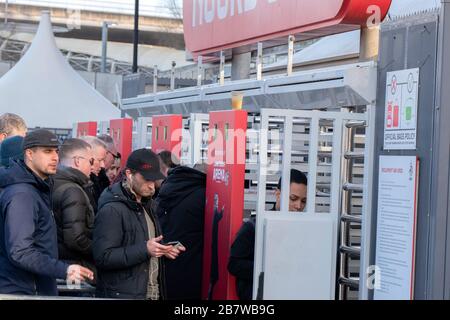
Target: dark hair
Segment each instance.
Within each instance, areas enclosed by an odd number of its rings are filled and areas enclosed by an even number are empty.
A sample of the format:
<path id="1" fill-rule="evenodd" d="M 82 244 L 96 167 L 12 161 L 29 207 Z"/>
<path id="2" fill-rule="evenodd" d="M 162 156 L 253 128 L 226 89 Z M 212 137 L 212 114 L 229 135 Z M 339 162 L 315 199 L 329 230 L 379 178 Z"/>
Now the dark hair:
<path id="1" fill-rule="evenodd" d="M 65 140 L 59 149 L 59 157 L 62 159 L 66 160 L 72 156 L 76 151 L 90 149 L 92 148 L 90 144 L 85 141 L 81 139 L 75 138 L 70 138 Z"/>
<path id="2" fill-rule="evenodd" d="M 291 169 L 290 174 L 290 183 L 294 183 L 307 185 L 307 179 L 306 175 L 302 172 L 298 170 L 294 169 Z M 282 179 L 281 176 L 278 182 L 277 188 L 281 190 Z"/>
<path id="3" fill-rule="evenodd" d="M 166 151 L 161 151 L 158 155 L 160 159 L 160 160 L 164 165 L 170 169 L 179 166 L 179 159 L 169 151 L 165 150 Z"/>

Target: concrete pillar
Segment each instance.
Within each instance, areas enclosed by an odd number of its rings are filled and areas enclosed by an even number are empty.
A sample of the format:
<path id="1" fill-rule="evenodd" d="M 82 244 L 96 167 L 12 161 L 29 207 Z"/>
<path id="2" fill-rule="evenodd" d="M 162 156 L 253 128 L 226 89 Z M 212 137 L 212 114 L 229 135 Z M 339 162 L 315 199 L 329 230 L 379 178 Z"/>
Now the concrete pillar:
<path id="1" fill-rule="evenodd" d="M 360 61 L 378 60 L 379 49 L 380 27 L 378 26 L 369 28 L 365 27 L 361 29 L 360 48 Z"/>
<path id="2" fill-rule="evenodd" d="M 231 72 L 231 80 L 235 80 L 248 79 L 250 76 L 250 74 L 251 52 L 245 53 L 235 53 L 235 50 L 233 49 L 232 65 Z"/>

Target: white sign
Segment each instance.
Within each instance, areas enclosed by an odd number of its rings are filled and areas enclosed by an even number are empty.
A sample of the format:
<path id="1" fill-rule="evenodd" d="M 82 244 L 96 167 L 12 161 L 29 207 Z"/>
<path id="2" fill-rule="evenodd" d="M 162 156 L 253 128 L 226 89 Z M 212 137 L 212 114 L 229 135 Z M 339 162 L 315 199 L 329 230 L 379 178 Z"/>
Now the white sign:
<path id="1" fill-rule="evenodd" d="M 418 160 L 416 156 L 380 156 L 378 196 L 377 230 L 376 247 L 376 265 L 380 271 L 380 288 L 375 288 L 374 299 L 379 300 L 406 300 L 413 299 L 414 283 L 415 250 L 417 210 Z"/>
<path id="2" fill-rule="evenodd" d="M 385 115 L 384 138 L 384 150 L 416 150 L 417 120 L 417 112 L 419 84 L 419 68 L 415 69 L 405 70 L 387 73 Z"/>

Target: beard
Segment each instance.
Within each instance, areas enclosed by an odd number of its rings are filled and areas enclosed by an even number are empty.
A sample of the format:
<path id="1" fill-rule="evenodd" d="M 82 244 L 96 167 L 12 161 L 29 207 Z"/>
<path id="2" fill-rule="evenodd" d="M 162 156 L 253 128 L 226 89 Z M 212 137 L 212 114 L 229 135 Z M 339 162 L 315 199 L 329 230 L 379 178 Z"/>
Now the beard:
<path id="1" fill-rule="evenodd" d="M 155 190 L 154 188 L 150 188 L 146 186 L 145 187 L 145 183 L 141 183 L 137 181 L 136 180 L 134 177 L 132 177 L 130 186 L 134 193 L 140 196 L 140 197 L 147 198 L 153 196 L 155 192 Z"/>

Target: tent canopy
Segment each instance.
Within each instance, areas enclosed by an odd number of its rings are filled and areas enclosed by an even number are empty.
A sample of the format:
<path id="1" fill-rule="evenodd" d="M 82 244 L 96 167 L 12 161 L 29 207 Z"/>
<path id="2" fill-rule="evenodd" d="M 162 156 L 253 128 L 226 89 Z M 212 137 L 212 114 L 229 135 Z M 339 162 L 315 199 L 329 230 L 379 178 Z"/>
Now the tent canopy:
<path id="1" fill-rule="evenodd" d="M 49 12 L 43 12 L 39 28 L 28 51 L 14 67 L 0 79 L 0 113 L 11 112 L 22 116 L 30 128 L 38 127 L 71 129 L 76 122 L 91 121 L 104 121 L 120 117 L 120 110 L 112 104 L 84 80 L 69 64 L 59 50 L 56 45 L 51 25 Z"/>

